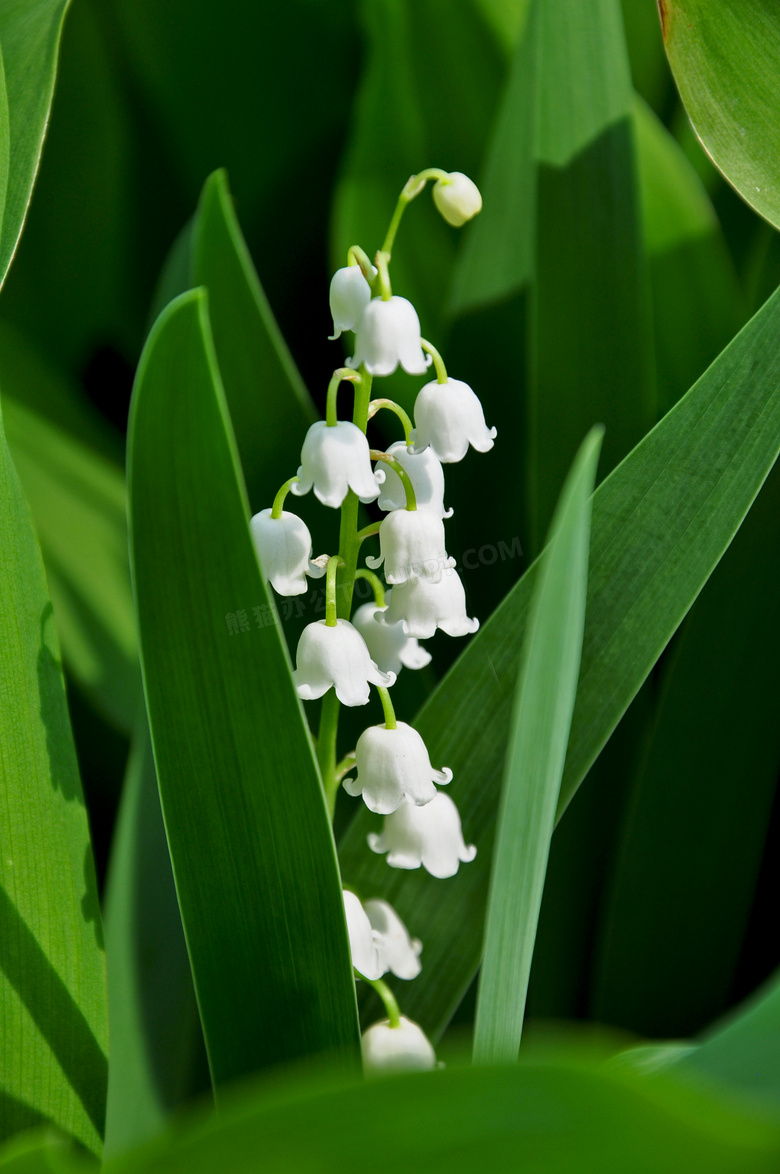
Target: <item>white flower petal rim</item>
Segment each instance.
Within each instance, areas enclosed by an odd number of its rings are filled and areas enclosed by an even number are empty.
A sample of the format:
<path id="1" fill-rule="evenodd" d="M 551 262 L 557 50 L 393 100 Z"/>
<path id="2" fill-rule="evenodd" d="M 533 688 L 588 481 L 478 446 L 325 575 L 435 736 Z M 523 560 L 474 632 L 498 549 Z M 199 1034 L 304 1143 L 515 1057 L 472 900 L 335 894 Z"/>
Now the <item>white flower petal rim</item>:
<path id="1" fill-rule="evenodd" d="M 365 642 L 360 634 L 348 620 L 338 619 L 335 626 L 329 626 L 325 620 L 315 621 L 304 628 L 299 641 L 293 680 L 299 697 L 304 700 L 315 700 L 321 697 L 333 686 L 341 704 L 352 706 L 367 704 L 370 696 L 369 684 L 390 688 L 395 681 L 395 674 L 382 672 L 371 658 Z"/>
<path id="2" fill-rule="evenodd" d="M 422 942 L 418 939 L 412 938 L 403 922 L 391 905 L 382 899 L 373 899 L 365 902 L 363 907 L 378 941 L 378 949 L 386 971 L 393 973 L 396 977 L 406 980 L 413 980 L 421 971 L 420 955 L 422 951 Z"/>
<path id="3" fill-rule="evenodd" d="M 445 572 L 455 566 L 455 559 L 448 556 L 445 547 L 444 527 L 442 520 L 430 511 L 405 509 L 390 512 L 382 521 L 379 529 L 380 553 L 378 557 L 367 557 L 366 561 L 369 568 L 376 569 L 384 562 L 386 582 L 393 585 L 407 582 L 410 578 L 423 575 L 431 582 L 439 582 Z"/>
<path id="4" fill-rule="evenodd" d="M 432 637 L 438 627 L 453 638 L 472 634 L 479 629 L 479 619 L 467 617 L 465 593 L 462 582 L 456 571 L 450 569 L 443 574 L 438 582 L 430 580 L 425 575 L 415 576 L 394 588 L 386 611 L 376 618 L 379 623 L 391 623 L 403 622 L 407 634 L 418 639 L 427 639 Z"/>

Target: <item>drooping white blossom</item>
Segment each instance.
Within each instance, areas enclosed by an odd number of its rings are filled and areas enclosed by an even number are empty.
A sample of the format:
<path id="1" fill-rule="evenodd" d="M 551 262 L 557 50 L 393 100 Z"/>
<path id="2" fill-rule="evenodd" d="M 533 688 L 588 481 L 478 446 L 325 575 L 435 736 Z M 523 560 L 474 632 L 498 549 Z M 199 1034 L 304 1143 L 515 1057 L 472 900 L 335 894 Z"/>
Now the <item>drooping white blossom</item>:
<path id="1" fill-rule="evenodd" d="M 433 636 L 437 628 L 454 637 L 471 634 L 479 628 L 479 619 L 467 617 L 465 593 L 462 582 L 456 571 L 448 569 L 439 582 L 431 581 L 424 575 L 414 577 L 394 588 L 386 611 L 378 616 L 377 623 L 396 623 L 403 620 L 407 634 L 420 639 L 427 639 Z"/>
<path id="2" fill-rule="evenodd" d="M 312 560 L 312 540 L 308 528 L 301 518 L 294 514 L 283 510 L 279 518 L 273 518 L 271 509 L 267 508 L 254 515 L 250 523 L 251 534 L 261 567 L 265 576 L 280 595 L 293 596 L 304 593 L 307 589 L 306 576 L 319 579 L 325 572 L 325 567 Z"/>
<path id="3" fill-rule="evenodd" d="M 446 510 L 444 506 L 444 473 L 441 462 L 429 445 L 420 452 L 412 452 L 403 440 L 392 444 L 387 450 L 387 454 L 398 460 L 410 478 L 415 493 L 418 510 L 430 511 L 442 519 L 452 517 L 452 509 Z M 406 508 L 406 495 L 400 477 L 390 465 L 384 467 L 385 480 L 380 493 L 378 504 L 381 509 L 387 511 Z"/>
<path id="4" fill-rule="evenodd" d="M 386 300 L 379 297 L 371 299 L 364 311 L 356 329 L 355 355 L 346 361 L 348 367 L 357 368 L 363 363 L 371 375 L 384 376 L 392 374 L 400 364 L 407 373 L 413 375 L 424 374 L 431 361 L 422 350 L 419 318 L 412 304 L 405 297 L 393 296 Z"/>
<path id="5" fill-rule="evenodd" d="M 415 427 L 411 435 L 411 447 L 414 453 L 420 453 L 429 445 L 442 463 L 459 462 L 465 455 L 470 444 L 478 452 L 487 452 L 492 448 L 497 432 L 495 427 L 488 429 L 480 400 L 467 383 L 449 378 L 445 383 L 429 382 L 419 391 L 414 408 Z"/>
<path id="6" fill-rule="evenodd" d="M 377 942 L 380 959 L 385 968 L 385 972 L 389 971 L 399 978 L 406 980 L 414 979 L 421 971 L 420 955 L 422 951 L 422 944 L 419 939 L 412 938 L 400 917 L 388 902 L 380 899 L 374 899 L 364 902 L 364 910 L 368 917 Z"/>
<path id="7" fill-rule="evenodd" d="M 362 796 L 367 807 L 373 812 L 386 815 L 396 811 L 405 798 L 415 805 L 425 805 L 432 802 L 437 794 L 434 782 L 444 786 L 452 780 L 452 773 L 447 767 L 439 771 L 433 768 L 423 739 L 414 728 L 403 722 L 399 722 L 394 730 L 382 725 L 369 727 L 361 734 L 356 747 L 357 777 L 344 779 L 342 786 L 353 797 Z"/>
<path id="8" fill-rule="evenodd" d="M 394 812 L 386 816 L 381 833 L 369 833 L 368 845 L 374 852 L 387 855 L 387 862 L 392 868 L 415 869 L 421 865 L 435 878 L 441 879 L 456 875 L 460 862 L 469 863 L 476 857 L 476 846 L 466 846 L 463 837 L 459 813 L 453 800 L 443 792 L 437 792 L 433 800 L 424 806 L 417 806 L 405 799 Z"/>
<path id="9" fill-rule="evenodd" d="M 392 1072 L 433 1069 L 437 1064 L 433 1047 L 419 1026 L 402 1015 L 398 1026 L 392 1027 L 388 1019 L 378 1022 L 367 1029 L 362 1038 L 363 1065 L 366 1076 L 378 1076 Z"/>
<path id="10" fill-rule="evenodd" d="M 384 479 L 384 471 L 372 469 L 367 438 L 353 422 L 341 421 L 331 427 L 321 420 L 310 426 L 303 444 L 297 482 L 290 487 L 295 495 L 302 496 L 313 488 L 315 495 L 322 504 L 334 508 L 340 508 L 350 488 L 363 503 L 376 500 Z"/>
<path id="11" fill-rule="evenodd" d="M 372 658 L 383 671 L 398 674 L 403 666 L 412 669 L 421 669 L 431 662 L 431 654 L 419 644 L 416 638 L 408 636 L 402 622 L 393 624 L 377 622 L 376 616 L 386 611 L 386 606 L 381 608 L 374 603 L 367 603 L 360 606 L 352 617 L 352 622 L 365 640 Z M 386 597 L 388 604 L 393 592 L 387 592 Z"/>
<path id="12" fill-rule="evenodd" d="M 305 700 L 314 700 L 324 695 L 332 685 L 340 702 L 348 706 L 364 705 L 369 701 L 369 683 L 387 688 L 395 682 L 395 674 L 382 672 L 371 658 L 364 639 L 348 620 L 338 619 L 335 626 L 329 626 L 325 620 L 315 621 L 304 628 L 298 644 L 293 680 L 299 697 Z"/>
<path id="13" fill-rule="evenodd" d="M 329 336 L 330 340 L 338 339 L 344 330 L 355 330 L 371 297 L 371 288 L 358 264 L 338 269 L 333 275 L 330 286 L 330 306 L 335 332 Z"/>
<path id="14" fill-rule="evenodd" d="M 377 980 L 386 972 L 387 968 L 377 946 L 377 935 L 372 927 L 368 914 L 357 896 L 349 890 L 343 890 L 343 896 L 352 963 L 354 968 L 367 979 Z"/>
<path id="15" fill-rule="evenodd" d="M 390 512 L 382 521 L 379 529 L 380 553 L 378 557 L 369 556 L 366 560 L 368 566 L 375 570 L 384 562 L 385 580 L 391 584 L 403 584 L 413 577 L 424 575 L 432 582 L 439 582 L 444 572 L 455 566 L 455 559 L 446 554 L 443 521 L 430 511 L 405 509 Z"/>
<path id="16" fill-rule="evenodd" d="M 482 197 L 476 184 L 465 174 L 458 172 L 450 172 L 446 179 L 437 180 L 433 188 L 433 197 L 435 205 L 445 220 L 453 226 L 459 227 L 479 213 L 482 208 Z"/>

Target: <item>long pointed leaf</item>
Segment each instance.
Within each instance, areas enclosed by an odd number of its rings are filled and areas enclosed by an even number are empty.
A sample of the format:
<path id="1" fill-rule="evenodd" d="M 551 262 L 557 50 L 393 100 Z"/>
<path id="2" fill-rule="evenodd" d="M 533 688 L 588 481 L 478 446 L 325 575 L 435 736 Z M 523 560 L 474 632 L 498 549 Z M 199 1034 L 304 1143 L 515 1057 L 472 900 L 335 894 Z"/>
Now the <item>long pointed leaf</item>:
<path id="1" fill-rule="evenodd" d="M 487 905 L 484 951 L 475 1024 L 474 1059 L 482 1062 L 514 1062 L 520 1044 L 531 963 L 577 685 L 584 624 L 590 526 L 590 504 L 601 441 L 601 429 L 586 438 L 562 491 L 530 607 L 516 692 Z"/>
<path id="2" fill-rule="evenodd" d="M 40 552 L 0 422 L 0 758 L 0 1033 L 0 1138 L 48 1120 L 95 1152 L 100 1150 L 105 1108 L 107 1061 L 106 991 L 101 922 L 88 824 L 69 723 L 57 640 Z"/>
<path id="3" fill-rule="evenodd" d="M 352 1052 L 358 1043 L 354 991 L 334 847 L 311 743 L 292 682 L 289 660 L 249 537 L 246 497 L 212 343 L 203 291 L 194 291 L 175 300 L 156 323 L 141 359 L 131 417 L 129 458 L 132 560 L 145 689 L 161 798 L 181 910 L 212 1073 L 216 1085 L 271 1063 L 329 1050 Z"/>

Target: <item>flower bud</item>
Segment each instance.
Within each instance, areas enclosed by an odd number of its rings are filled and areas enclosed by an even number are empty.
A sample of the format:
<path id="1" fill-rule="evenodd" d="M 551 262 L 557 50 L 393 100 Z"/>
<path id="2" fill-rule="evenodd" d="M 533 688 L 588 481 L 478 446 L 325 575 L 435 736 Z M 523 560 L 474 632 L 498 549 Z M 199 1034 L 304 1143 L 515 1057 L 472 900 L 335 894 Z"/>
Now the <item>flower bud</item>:
<path id="1" fill-rule="evenodd" d="M 294 596 L 304 593 L 307 589 L 306 575 L 318 579 L 324 574 L 326 568 L 311 560 L 312 544 L 310 533 L 305 523 L 297 515 L 283 510 L 279 518 L 274 518 L 269 507 L 251 518 L 250 527 L 254 544 L 263 573 L 277 592 L 284 596 Z"/>
<path id="2" fill-rule="evenodd" d="M 390 1072 L 433 1069 L 436 1064 L 435 1051 L 420 1027 L 402 1015 L 399 1024 L 393 1028 L 388 1019 L 378 1022 L 367 1029 L 362 1038 L 362 1045 L 364 1069 L 367 1076 L 375 1076 Z"/>
<path id="3" fill-rule="evenodd" d="M 330 306 L 335 331 L 329 338 L 333 340 L 339 338 L 343 330 L 355 330 L 367 305 L 371 299 L 371 289 L 359 265 L 352 265 L 337 270 L 330 283 Z"/>
<path id="4" fill-rule="evenodd" d="M 482 198 L 478 188 L 470 178 L 459 172 L 450 172 L 446 179 L 437 180 L 433 188 L 433 198 L 438 211 L 449 224 L 455 227 L 460 227 L 482 210 Z"/>

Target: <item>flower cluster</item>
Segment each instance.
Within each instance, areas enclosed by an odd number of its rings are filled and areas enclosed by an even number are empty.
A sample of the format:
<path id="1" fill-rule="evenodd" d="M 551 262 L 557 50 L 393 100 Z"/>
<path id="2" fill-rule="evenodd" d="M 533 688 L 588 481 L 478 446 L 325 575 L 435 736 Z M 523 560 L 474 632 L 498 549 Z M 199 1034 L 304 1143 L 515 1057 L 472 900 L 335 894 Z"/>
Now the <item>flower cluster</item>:
<path id="1" fill-rule="evenodd" d="M 430 169 L 412 177 L 404 187 L 384 245 L 372 262 L 357 245 L 349 250 L 348 264 L 333 275 L 330 290 L 334 340 L 347 330 L 355 333 L 353 355 L 334 373 L 328 388 L 326 419 L 311 425 L 303 442 L 298 473 L 282 486 L 271 507 L 252 517 L 251 530 L 262 571 L 279 595 L 304 593 L 308 577 L 326 576 L 326 618 L 306 625 L 298 643 L 294 681 L 298 696 L 307 702 L 322 698 L 317 754 L 331 813 L 340 787 L 384 819 L 381 831 L 368 835 L 368 846 L 394 868 L 425 869 L 433 877 L 448 878 L 476 855 L 476 847 L 466 845 L 455 801 L 442 790 L 454 778 L 449 767 L 432 765 L 428 747 L 415 728 L 396 718 L 390 691 L 402 669 L 421 669 L 432 657 L 420 643 L 440 629 L 454 638 L 476 632 L 478 620 L 468 615 L 464 588 L 446 544 L 443 464 L 460 461 L 470 448 L 487 453 L 497 433 L 486 425 L 480 400 L 466 383 L 449 377 L 440 353 L 424 338 L 414 305 L 391 291 L 389 272 L 392 246 L 403 211 L 432 179 L 435 204 L 447 222 L 458 227 L 481 209 L 481 196 L 467 176 Z M 382 899 L 361 902 L 350 889 L 343 893 L 355 977 L 376 987 L 389 1016 L 364 1033 L 365 1070 L 434 1066 L 434 1051 L 419 1027 L 403 1017 L 382 976 L 389 973 L 408 981 L 420 972 L 421 942 L 411 938 L 397 913 Z M 283 507 L 289 493 L 299 496 L 312 492 L 324 506 L 342 510 L 339 552 L 314 558 L 311 536 L 303 520 Z M 369 702 L 371 684 L 377 688 L 386 720 L 363 731 L 354 750 L 338 763 L 336 751 L 339 704 L 358 707 Z M 417 394 L 413 420 L 392 400 L 371 398 L 373 379 L 394 373 L 400 367 L 410 375 L 436 374 Z M 382 452 L 368 447 L 368 421 L 382 408 L 396 413 L 405 435 Z M 372 582 L 375 600 L 352 613 L 353 585 L 360 576 Z M 354 384 L 353 420 L 338 419 L 338 391 L 344 380 Z M 358 530 L 359 503 L 376 503 L 383 520 Z M 379 552 L 358 566 L 361 544 L 378 534 Z"/>

